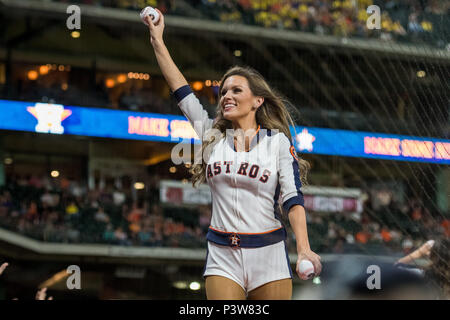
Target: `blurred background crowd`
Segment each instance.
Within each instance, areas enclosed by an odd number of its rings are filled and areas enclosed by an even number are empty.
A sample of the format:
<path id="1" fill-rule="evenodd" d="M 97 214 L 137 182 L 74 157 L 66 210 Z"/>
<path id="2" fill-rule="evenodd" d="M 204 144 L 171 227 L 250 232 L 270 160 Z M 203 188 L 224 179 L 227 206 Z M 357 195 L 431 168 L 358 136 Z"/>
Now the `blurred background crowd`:
<path id="1" fill-rule="evenodd" d="M 207 19 L 229 23 L 239 23 L 249 25 L 314 33 L 320 35 L 330 35 L 340 37 L 372 38 L 386 41 L 407 42 L 430 45 L 442 48 L 449 48 L 447 42 L 450 23 L 448 15 L 450 8 L 449 2 L 444 0 L 278 0 L 184 0 L 180 1 L 168 0 L 105 0 L 99 1 L 87 0 L 71 1 L 70 2 L 139 11 L 146 6 L 158 7 L 163 13 Z M 381 30 L 369 30 L 366 24 L 370 15 L 366 9 L 372 5 L 376 5 L 380 8 L 381 24 Z M 55 0 L 61 2 L 68 2 L 64 0 Z"/>
<path id="2" fill-rule="evenodd" d="M 0 190 L 0 225 L 36 239 L 51 242 L 78 243 L 101 243 L 121 245 L 183 247 L 207 247 L 205 238 L 211 215 L 210 207 L 185 208 L 162 205 L 159 200 L 158 180 L 147 187 L 151 196 L 142 201 L 133 201 L 129 190 L 111 187 L 101 190 L 87 190 L 87 186 L 77 180 L 40 178 L 35 176 L 19 176 L 8 179 L 7 185 Z M 412 198 L 399 208 L 391 199 L 376 207 L 368 196 L 362 213 L 332 213 L 308 212 L 308 230 L 312 248 L 322 253 L 403 254 L 407 254 L 429 239 L 450 237 L 450 220 L 442 216 L 432 216 L 420 199 Z M 295 240 L 293 232 L 289 232 L 288 248 L 295 253 Z"/>
<path id="3" fill-rule="evenodd" d="M 0 224 L 10 229 L 47 241 L 78 243 L 94 242 L 125 245 L 203 247 L 211 212 L 207 206 L 192 209 L 170 207 L 160 203 L 158 180 L 146 185 L 152 197 L 137 201 L 131 198 L 132 189 L 113 187 L 91 190 L 83 180 L 23 175 L 20 170 L 6 177 L 6 185 L 1 189 L 0 208 Z M 269 0 L 220 0 L 184 1 L 156 0 L 139 1 L 125 0 L 84 1 L 69 2 L 98 6 L 138 10 L 147 5 L 157 7 L 165 14 L 207 18 L 223 22 L 240 23 L 268 28 L 281 28 L 344 37 L 377 37 L 387 40 L 427 41 L 434 38 L 434 45 L 443 46 L 438 37 L 446 38 L 448 31 L 440 30 L 447 25 L 450 2 L 435 0 L 358 1 L 306 0 L 273 1 Z M 40 64 L 8 61 L 8 81 L 0 82 L 2 98 L 134 111 L 182 115 L 162 75 L 131 71 L 127 73 L 103 68 L 91 68 L 52 63 Z M 308 219 L 311 241 L 316 251 L 333 253 L 352 252 L 405 253 L 433 236 L 449 236 L 449 219 L 440 213 L 429 209 L 420 196 L 411 196 L 400 203 L 394 200 L 395 190 L 385 190 L 383 202 L 373 200 L 374 195 L 369 188 L 364 188 L 366 196 L 362 213 L 348 213 L 332 214 L 309 212 Z M 219 79 L 193 78 L 190 85 L 210 116 L 214 118 Z M 372 4 L 380 5 L 382 12 L 382 31 L 366 29 L 367 7 Z M 370 114 L 347 113 L 346 117 L 354 123 L 357 116 L 369 118 Z M 308 116 L 308 105 L 301 104 L 300 111 Z M 379 119 L 375 130 L 383 130 Z M 378 113 L 378 109 L 371 105 L 370 112 Z M 332 126 L 340 126 L 339 122 L 332 122 Z M 293 232 L 288 243 L 293 244 Z M 409 119 L 417 119 L 412 112 Z M 330 73 L 331 67 L 327 67 L 326 73 Z M 339 184 L 345 186 L 345 180 Z"/>
<path id="4" fill-rule="evenodd" d="M 199 192 L 191 203 L 182 198 L 191 191 L 187 163 L 175 164 L 171 159 L 174 141 L 162 140 L 175 131 L 169 126 L 146 131 L 149 119 L 173 119 L 171 115 L 182 115 L 153 55 L 146 28 L 138 19 L 138 12 L 146 6 L 158 7 L 167 17 L 165 40 L 173 58 L 211 118 L 215 116 L 220 77 L 233 65 L 248 65 L 261 72 L 273 88 L 286 98 L 296 125 L 309 129 L 315 148 L 323 141 L 311 131 L 318 129 L 337 135 L 341 131 L 370 138 L 386 136 L 388 141 L 412 140 L 411 149 L 430 139 L 440 141 L 440 150 L 416 157 L 412 155 L 389 156 L 400 150 L 376 142 L 371 150 L 352 150 L 354 140 L 348 140 L 349 153 L 331 153 L 329 144 L 324 154 L 311 147 L 300 149 L 300 138 L 296 136 L 299 154 L 311 164 L 309 183 L 318 193 L 305 193 L 305 200 L 315 204 L 306 208 L 310 248 L 324 256 L 323 284 L 331 279 L 341 288 L 342 270 L 350 277 L 358 272 L 366 278 L 366 270 L 352 271 L 351 266 L 366 267 L 351 260 L 356 256 L 393 261 L 414 252 L 429 240 L 450 239 L 449 157 L 450 117 L 448 82 L 450 71 L 449 1 L 436 0 L 109 0 L 30 0 L 0 2 L 0 16 L 6 28 L 0 28 L 0 108 L 7 108 L 11 117 L 0 122 L 0 260 L 12 263 L 3 276 L 8 291 L 0 291 L 0 297 L 31 296 L 37 285 L 52 279 L 52 289 L 63 298 L 70 298 L 62 280 L 53 281 L 69 263 L 82 263 L 91 288 L 73 296 L 105 299 L 128 298 L 172 299 L 176 297 L 199 298 L 204 257 L 180 258 L 179 253 L 202 254 L 203 250 L 169 250 L 173 248 L 205 249 L 211 214 L 210 198 Z M 10 240 L 8 230 L 45 243 L 74 244 L 103 244 L 109 256 L 90 256 L 86 253 L 42 255 L 23 245 L 31 242 L 21 236 L 17 242 Z M 63 105 L 70 118 L 50 120 L 65 127 L 65 134 L 46 134 L 36 129 L 36 124 L 45 120 L 32 113 L 37 103 Z M 85 4 L 81 30 L 67 30 L 66 25 L 67 14 L 62 8 L 70 4 Z M 367 8 L 373 4 L 381 8 L 381 30 L 367 29 Z M 295 255 L 295 239 L 285 215 L 282 220 L 288 229 L 287 248 Z M 130 132 L 131 117 L 147 118 L 140 132 Z M 172 199 L 166 200 L 168 183 L 179 186 Z M 85 122 L 82 113 L 88 109 L 99 117 Z M 437 250 L 443 261 L 435 264 L 444 269 L 449 258 Z M 350 200 L 356 206 L 350 209 L 334 205 Z M 49 247 L 85 250 L 91 246 L 62 246 Z M 450 278 L 444 270 L 439 281 L 447 285 Z M 107 135 L 115 129 L 127 133 L 123 136 Z M 180 136 L 191 134 L 190 128 L 182 127 Z M 101 117 L 110 113 L 112 125 Z M 69 131 L 76 126 L 83 127 L 75 134 Z M 101 126 L 108 134 L 99 134 Z"/>

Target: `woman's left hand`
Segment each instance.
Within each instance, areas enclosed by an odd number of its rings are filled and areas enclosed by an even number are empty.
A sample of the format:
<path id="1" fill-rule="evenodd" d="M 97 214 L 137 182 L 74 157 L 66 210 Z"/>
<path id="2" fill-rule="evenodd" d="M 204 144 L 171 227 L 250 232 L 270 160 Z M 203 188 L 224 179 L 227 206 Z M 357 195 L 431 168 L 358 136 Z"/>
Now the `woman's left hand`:
<path id="1" fill-rule="evenodd" d="M 301 279 L 299 267 L 301 261 L 305 259 L 306 260 L 310 260 L 314 267 L 314 270 L 315 276 L 319 276 L 322 270 L 321 257 L 312 251 L 310 250 L 306 250 L 302 251 L 298 251 L 298 257 L 296 267 L 296 272 Z"/>

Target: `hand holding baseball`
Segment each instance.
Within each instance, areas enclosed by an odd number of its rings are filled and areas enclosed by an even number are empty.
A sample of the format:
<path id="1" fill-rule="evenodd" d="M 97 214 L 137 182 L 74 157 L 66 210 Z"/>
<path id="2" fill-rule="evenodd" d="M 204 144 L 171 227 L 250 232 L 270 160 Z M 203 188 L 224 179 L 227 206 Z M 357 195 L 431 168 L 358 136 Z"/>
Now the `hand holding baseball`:
<path id="1" fill-rule="evenodd" d="M 159 44 L 163 42 L 164 21 L 164 17 L 160 10 L 155 8 L 155 10 L 159 15 L 159 19 L 154 23 L 149 15 L 147 15 L 142 19 L 145 19 L 145 24 L 148 25 L 150 33 L 150 41 L 152 45 Z"/>
<path id="2" fill-rule="evenodd" d="M 157 10 L 149 6 L 147 6 L 141 11 L 140 16 L 144 23 L 145 24 L 148 26 L 149 24 L 147 21 L 146 16 L 150 17 L 154 25 L 155 24 L 158 22 L 160 15 Z"/>
<path id="3" fill-rule="evenodd" d="M 304 271 L 306 270 L 303 270 L 305 263 L 303 260 L 309 260 L 312 264 L 314 268 L 314 274 L 315 276 L 319 276 L 321 272 L 322 268 L 321 262 L 320 261 L 321 259 L 319 255 L 310 250 L 304 250 L 306 251 L 299 252 L 296 267 L 296 271 L 298 275 L 301 279 L 305 280 L 305 276 Z"/>

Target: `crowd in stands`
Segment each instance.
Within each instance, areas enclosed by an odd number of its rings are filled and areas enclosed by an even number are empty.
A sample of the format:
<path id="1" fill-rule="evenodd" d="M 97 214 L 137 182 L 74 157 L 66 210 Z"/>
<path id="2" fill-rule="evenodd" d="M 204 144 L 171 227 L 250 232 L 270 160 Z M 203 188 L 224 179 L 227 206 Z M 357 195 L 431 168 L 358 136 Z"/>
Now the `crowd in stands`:
<path id="1" fill-rule="evenodd" d="M 407 254 L 429 239 L 450 238 L 450 217 L 443 215 L 432 216 L 427 208 L 423 205 L 419 199 L 413 198 L 402 206 L 394 202 L 374 209 L 370 199 L 366 201 L 364 210 L 361 214 L 355 213 L 338 213 L 326 215 L 314 213 L 310 214 L 308 231 L 318 236 L 311 236 L 312 242 L 317 241 L 316 245 L 320 248 L 318 252 L 341 253 L 351 252 L 388 254 L 399 253 Z"/>
<path id="2" fill-rule="evenodd" d="M 323 0 L 255 1 L 205 0 L 211 7 L 210 13 L 221 12 L 217 18 L 224 22 L 231 20 L 268 27 L 298 30 L 306 32 L 311 32 L 322 35 L 332 35 L 340 37 L 350 37 L 379 38 L 383 40 L 404 40 L 416 42 L 425 40 L 439 46 L 445 46 L 448 42 L 448 35 L 439 32 L 444 29 L 442 19 L 449 10 L 448 4 L 443 7 L 435 1 L 422 2 L 413 0 L 405 1 L 381 1 L 361 0 L 357 1 L 343 0 Z M 378 5 L 381 10 L 381 30 L 367 28 L 367 23 L 369 16 L 367 9 L 372 4 Z M 218 6 L 222 10 L 217 10 Z"/>
<path id="3" fill-rule="evenodd" d="M 290 29 L 342 37 L 373 37 L 385 40 L 434 40 L 437 45 L 444 45 L 444 40 L 449 40 L 447 35 L 439 33 L 443 24 L 449 23 L 447 15 L 450 8 L 450 4 L 434 0 L 427 1 L 409 0 L 392 0 L 384 1 L 360 0 L 356 1 L 346 0 L 290 0 L 286 1 L 270 0 L 261 1 L 257 0 L 204 0 L 202 1 L 189 1 L 199 9 L 207 11 L 209 17 L 225 22 L 231 21 L 283 29 Z M 366 27 L 369 16 L 367 8 L 372 5 L 379 6 L 381 13 L 381 30 L 371 30 Z M 430 37 L 432 33 L 437 39 Z"/>
<path id="4" fill-rule="evenodd" d="M 204 245 L 204 234 L 205 228 L 202 229 L 202 214 L 197 214 L 197 220 L 189 222 L 175 221 L 168 210 L 156 204 L 151 205 L 147 200 L 141 203 L 133 202 L 129 193 L 119 189 L 99 191 L 95 190 L 89 191 L 77 182 L 64 179 L 58 181 L 33 177 L 11 179 L 0 194 L 0 225 L 14 230 L 40 240 L 51 242 L 84 243 L 104 243 L 122 245 L 165 246 L 175 247 L 179 246 L 200 247 Z"/>
<path id="5" fill-rule="evenodd" d="M 450 6 L 449 1 L 431 0 L 266 0 L 186 0 L 182 1 L 164 0 L 148 0 L 144 1 L 134 0 L 80 0 L 81 3 L 134 10 L 140 10 L 147 5 L 159 8 L 165 14 L 184 15 L 205 18 L 228 23 L 240 23 L 265 27 L 310 32 L 322 35 L 332 35 L 340 37 L 352 37 L 375 38 L 386 40 L 417 42 L 421 43 L 425 42 L 443 48 L 450 44 L 448 29 L 450 22 L 449 14 Z M 381 15 L 381 30 L 369 30 L 366 24 L 370 15 L 366 9 L 373 4 L 379 6 Z M 184 5 L 180 5 L 180 1 L 189 5 L 190 10 Z"/>
<path id="6" fill-rule="evenodd" d="M 64 179 L 40 179 L 34 176 L 28 177 L 9 177 L 6 185 L 0 189 L 0 226 L 26 235 L 42 241 L 72 243 L 98 243 L 129 246 L 178 247 L 205 248 L 206 242 L 205 238 L 211 215 L 210 206 L 201 206 L 197 208 L 173 207 L 162 205 L 159 200 L 157 183 L 148 187 L 149 197 L 133 202 L 130 191 L 109 187 L 104 190 L 89 190 L 81 182 Z M 427 240 L 437 237 L 450 237 L 450 220 L 441 216 L 431 217 L 429 211 L 416 199 L 398 208 L 393 204 L 373 209 L 367 200 L 365 210 L 361 213 L 328 213 L 308 212 L 308 229 L 311 245 L 314 250 L 321 253 L 407 254 Z M 295 253 L 295 240 L 293 232 L 289 230 L 288 248 Z"/>

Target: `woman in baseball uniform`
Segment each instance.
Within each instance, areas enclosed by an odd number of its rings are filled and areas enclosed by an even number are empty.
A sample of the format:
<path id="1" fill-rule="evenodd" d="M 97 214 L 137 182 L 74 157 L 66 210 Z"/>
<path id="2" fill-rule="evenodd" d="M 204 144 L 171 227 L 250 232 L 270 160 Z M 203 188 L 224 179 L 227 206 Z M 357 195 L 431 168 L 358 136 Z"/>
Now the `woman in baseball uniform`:
<path id="1" fill-rule="evenodd" d="M 148 18 L 151 42 L 159 65 L 182 111 L 191 123 L 202 142 L 202 162 L 194 165 L 192 170 L 194 186 L 207 181 L 212 193 L 212 219 L 207 235 L 208 245 L 204 274 L 208 299 L 292 299 L 292 275 L 286 245 L 286 231 L 280 219 L 282 213 L 287 214 L 296 238 L 298 257 L 296 270 L 298 274 L 300 260 L 307 259 L 313 263 L 316 276 L 321 273 L 320 257 L 310 249 L 307 232 L 303 195 L 300 189 L 306 178 L 308 162 L 297 158 L 292 142 L 289 127 L 293 122 L 280 96 L 273 91 L 259 73 L 250 68 L 233 67 L 221 78 L 216 119 L 210 119 L 172 59 L 163 41 L 164 18 L 160 11 L 160 18 L 155 24 Z"/>

